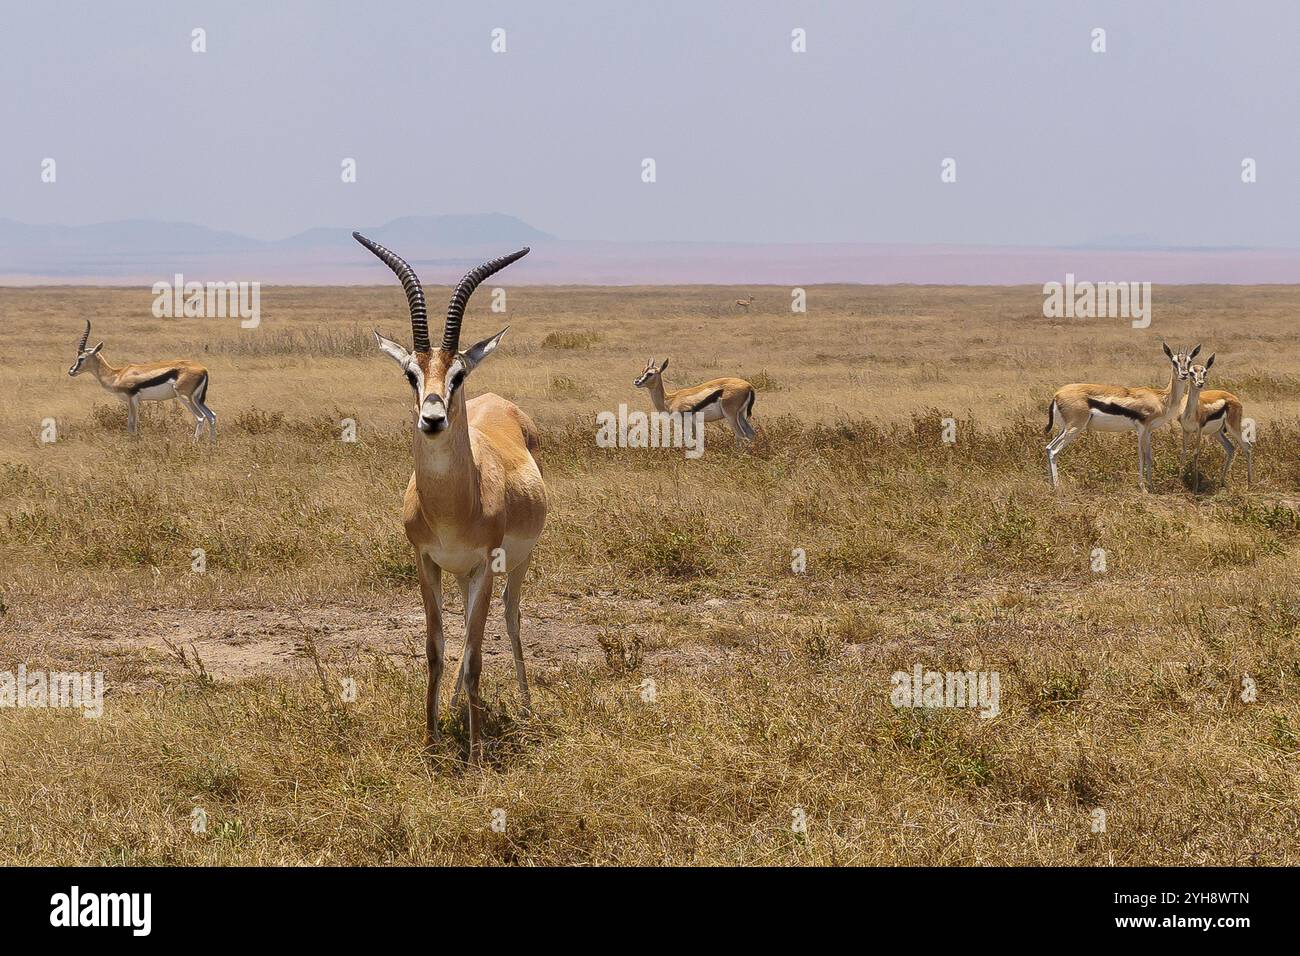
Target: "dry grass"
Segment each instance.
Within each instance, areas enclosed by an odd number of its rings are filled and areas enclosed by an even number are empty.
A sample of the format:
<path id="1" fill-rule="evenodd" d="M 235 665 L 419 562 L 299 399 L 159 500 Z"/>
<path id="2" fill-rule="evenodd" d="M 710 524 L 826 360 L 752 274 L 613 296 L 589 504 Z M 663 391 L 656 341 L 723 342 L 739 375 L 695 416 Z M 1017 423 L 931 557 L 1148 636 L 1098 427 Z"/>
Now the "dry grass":
<path id="1" fill-rule="evenodd" d="M 66 633 L 123 633 L 139 609 L 370 607 L 377 618 L 419 603 L 397 512 L 409 470 L 408 387 L 365 340 L 371 325 L 395 336 L 403 327 L 397 289 L 267 289 L 262 326 L 148 319 L 148 290 L 0 290 L 7 355 L 0 381 L 0 651 L 11 664 L 105 670 L 110 695 L 99 721 L 56 712 L 0 710 L 0 863 L 702 863 L 1131 864 L 1300 862 L 1297 772 L 1300 767 L 1300 362 L 1289 348 L 1300 289 L 1157 289 L 1155 326 L 1043 320 L 1034 289 L 812 288 L 809 315 L 733 311 L 740 289 L 512 289 L 509 336 L 469 384 L 514 398 L 541 422 L 553 511 L 525 605 L 546 606 L 550 620 L 525 625 L 524 642 L 547 651 L 550 628 L 581 619 L 599 627 L 587 657 L 553 656 L 534 669 L 539 718 L 519 718 L 509 671 L 488 671 L 493 700 L 488 772 L 464 771 L 457 726 L 443 755 L 419 755 L 423 673 L 408 657 L 319 655 L 309 641 L 300 670 L 228 682 L 146 652 L 123 654 Z M 1156 381 L 1162 374 L 1159 337 L 1178 345 L 1203 340 L 1259 425 L 1256 489 L 1216 487 L 1217 451 L 1208 451 L 1206 493 L 1194 498 L 1176 473 L 1173 436 L 1158 436 L 1156 494 L 1137 494 L 1133 441 L 1093 435 L 1063 456 L 1064 495 L 1045 487 L 1041 428 L 1052 387 L 1069 380 Z M 646 402 L 630 385 L 648 355 L 671 356 L 670 385 L 730 373 L 757 379 L 765 446 L 749 454 L 713 430 L 706 456 L 596 449 L 592 413 Z M 222 419 L 219 446 L 194 445 L 180 413 L 154 412 L 135 441 L 94 381 L 65 376 L 83 315 L 92 315 L 110 361 L 190 354 L 212 368 L 210 403 Z M 889 676 L 916 665 L 1000 672 L 1001 716 L 892 708 Z M 484 337 L 506 321 L 477 304 L 466 333 Z M 333 690 L 345 676 L 359 683 L 356 702 L 342 704 Z M 56 445 L 36 441 L 45 417 L 58 422 Z M 339 441 L 341 419 L 357 421 L 359 442 Z M 191 574 L 191 549 L 205 549 L 208 573 Z M 208 813 L 208 833 L 191 833 L 192 808 Z M 945 417 L 957 419 L 957 444 L 940 440 Z M 793 548 L 807 552 L 807 574 L 791 573 Z M 1106 549 L 1107 573 L 1091 572 L 1092 549 Z M 1240 700 L 1244 675 L 1258 686 L 1257 702 Z M 1106 833 L 1090 830 L 1093 809 L 1107 811 Z M 807 813 L 807 835 L 791 830 L 795 809 Z M 492 810 L 505 810 L 505 832 L 492 830 Z"/>

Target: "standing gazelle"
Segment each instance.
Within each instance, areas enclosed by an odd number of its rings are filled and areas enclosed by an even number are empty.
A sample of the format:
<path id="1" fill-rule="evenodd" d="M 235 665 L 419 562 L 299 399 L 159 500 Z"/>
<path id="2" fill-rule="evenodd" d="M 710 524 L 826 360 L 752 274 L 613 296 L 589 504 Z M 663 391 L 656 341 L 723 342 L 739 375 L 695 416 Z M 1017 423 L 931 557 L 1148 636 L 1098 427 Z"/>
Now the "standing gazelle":
<path id="1" fill-rule="evenodd" d="M 1216 359 L 1213 353 L 1203 365 L 1195 365 L 1190 370 L 1190 383 L 1185 405 L 1180 420 L 1183 436 L 1179 465 L 1181 471 L 1185 460 L 1189 442 L 1195 441 L 1195 452 L 1192 465 L 1194 491 L 1199 491 L 1199 457 L 1202 435 L 1209 434 L 1217 437 L 1226 452 L 1220 476 L 1220 484 L 1226 485 L 1230 468 L 1236 452 L 1233 441 L 1243 449 L 1247 463 L 1247 488 L 1253 484 L 1253 443 L 1246 440 L 1242 427 L 1243 407 L 1239 399 L 1231 393 L 1223 390 L 1204 391 L 1208 371 Z M 1233 437 L 1231 442 L 1225 432 Z"/>
<path id="2" fill-rule="evenodd" d="M 211 441 L 215 441 L 217 417 L 205 403 L 209 374 L 206 368 L 192 361 L 183 359 L 174 361 L 112 366 L 101 355 L 102 341 L 90 349 L 86 348 L 92 324 L 88 321 L 77 348 L 77 357 L 67 373 L 74 377 L 89 369 L 103 387 L 128 405 L 128 432 L 136 435 L 139 405 L 143 401 L 160 401 L 177 400 L 196 420 L 195 438 L 200 438 L 206 426 Z"/>
<path id="3" fill-rule="evenodd" d="M 1061 430 L 1046 446 L 1051 481 L 1054 487 L 1059 486 L 1057 459 L 1062 451 L 1082 433 L 1089 430 L 1115 432 L 1136 431 L 1138 435 L 1139 467 L 1139 484 L 1145 491 L 1149 486 L 1152 472 L 1151 433 L 1180 415 L 1191 361 L 1201 351 L 1199 343 L 1190 353 L 1174 353 L 1162 342 L 1163 349 L 1171 364 L 1171 383 L 1163 389 L 1090 384 L 1069 384 L 1056 391 L 1050 407 L 1045 435 L 1060 425 Z"/>
<path id="4" fill-rule="evenodd" d="M 665 391 L 662 374 L 669 364 L 668 358 L 660 366 L 651 358 L 642 374 L 633 382 L 634 386 L 648 389 L 654 408 L 659 412 L 702 413 L 704 422 L 716 421 L 725 418 L 737 437 L 752 441 L 756 436 L 756 432 L 749 420 L 756 394 L 754 387 L 746 381 L 732 377 L 715 379 L 669 392 Z"/>
<path id="5" fill-rule="evenodd" d="M 520 635 L 520 599 L 530 557 L 546 521 L 547 495 L 538 461 L 539 437 L 533 421 L 512 403 L 490 392 L 466 402 L 464 381 L 497 347 L 506 329 L 460 352 L 460 330 L 468 298 L 483 280 L 527 254 L 529 248 L 482 264 L 463 277 L 450 300 L 440 349 L 431 350 L 423 289 L 413 269 L 394 253 L 354 232 L 353 237 L 383 261 L 401 281 L 407 298 L 413 337 L 413 352 L 375 332 L 377 346 L 399 364 L 414 393 L 413 472 L 404 497 L 405 532 L 415 550 L 425 614 L 428 673 L 425 707 L 427 748 L 439 740 L 438 706 L 445 647 L 442 614 L 442 570 L 453 574 L 464 598 L 465 638 L 461 672 L 469 702 L 470 763 L 482 763 L 482 716 L 480 685 L 483 634 L 496 572 L 505 572 L 505 620 L 524 709 L 531 707 Z"/>

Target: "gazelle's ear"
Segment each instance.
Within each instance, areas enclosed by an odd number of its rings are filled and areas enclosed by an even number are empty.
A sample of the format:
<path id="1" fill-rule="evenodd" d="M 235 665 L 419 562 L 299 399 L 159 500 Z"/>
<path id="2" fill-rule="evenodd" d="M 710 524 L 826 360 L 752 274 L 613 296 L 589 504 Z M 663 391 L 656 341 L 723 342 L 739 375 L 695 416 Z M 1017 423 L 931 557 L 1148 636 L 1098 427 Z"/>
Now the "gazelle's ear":
<path id="1" fill-rule="evenodd" d="M 98 354 L 104 344 L 103 340 L 92 349 L 90 354 L 93 355 Z"/>
<path id="2" fill-rule="evenodd" d="M 1201 350 L 1202 345 L 1198 343 L 1194 349 L 1189 353 L 1189 358 L 1194 358 L 1198 355 Z"/>
<path id="3" fill-rule="evenodd" d="M 474 345 L 464 353 L 465 366 L 467 372 L 471 371 L 484 359 L 495 351 L 501 339 L 508 330 L 508 325 L 495 335 Z"/>
<path id="4" fill-rule="evenodd" d="M 1212 353 L 1205 363 L 1205 367 L 1207 370 L 1213 365 L 1215 358 L 1216 353 Z"/>
<path id="5" fill-rule="evenodd" d="M 669 363 L 668 357 L 667 359 L 666 357 L 662 364 L 659 368 L 659 372 L 661 373 L 668 367 Z"/>
<path id="6" fill-rule="evenodd" d="M 1167 344 L 1163 342 L 1162 343 L 1163 350 L 1167 357 L 1168 357 L 1172 360 L 1174 357 L 1172 352 Z"/>
<path id="7" fill-rule="evenodd" d="M 378 331 L 374 330 L 373 332 L 378 348 L 392 358 L 400 366 L 404 367 L 412 354 L 401 345 L 381 335 Z"/>

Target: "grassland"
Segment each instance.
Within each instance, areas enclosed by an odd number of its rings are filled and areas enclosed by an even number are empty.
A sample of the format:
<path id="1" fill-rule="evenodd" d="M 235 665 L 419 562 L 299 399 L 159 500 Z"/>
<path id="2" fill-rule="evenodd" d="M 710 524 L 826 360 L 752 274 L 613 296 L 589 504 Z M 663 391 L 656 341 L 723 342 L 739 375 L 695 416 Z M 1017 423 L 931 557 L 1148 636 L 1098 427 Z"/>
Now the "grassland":
<path id="1" fill-rule="evenodd" d="M 465 335 L 481 337 L 510 322 L 503 348 L 469 382 L 515 400 L 540 422 L 553 510 L 523 607 L 538 716 L 521 718 L 496 626 L 484 679 L 492 709 L 488 770 L 467 773 L 455 743 L 428 759 L 421 754 L 422 640 L 414 568 L 397 516 L 409 468 L 409 387 L 366 338 L 369 327 L 406 337 L 398 289 L 264 289 L 262 324 L 151 318 L 149 290 L 0 289 L 0 668 L 103 670 L 110 691 L 100 720 L 57 711 L 0 710 L 0 863 L 999 864 L 1300 863 L 1300 360 L 1294 348 L 1300 288 L 1157 288 L 1150 330 L 1115 320 L 1044 320 L 1037 289 L 816 287 L 806 316 L 789 313 L 789 290 L 723 288 L 512 288 L 507 318 L 475 300 Z M 1062 456 L 1063 493 L 1047 488 L 1041 434 L 1052 389 L 1070 380 L 1165 384 L 1160 339 L 1218 353 L 1212 381 L 1237 393 L 1258 423 L 1256 487 L 1216 485 L 1218 449 L 1205 448 L 1200 496 L 1177 473 L 1173 432 L 1157 436 L 1155 492 L 1139 494 L 1132 436 L 1089 435 Z M 756 381 L 764 445 L 740 451 L 715 430 L 705 455 L 595 448 L 593 413 L 646 402 L 630 385 L 649 355 L 670 356 L 669 385 L 731 373 Z M 212 369 L 209 403 L 222 419 L 219 445 L 194 444 L 179 410 L 147 414 L 138 439 L 125 435 L 125 412 L 90 379 L 65 375 L 84 317 L 114 362 L 189 355 Z M 1000 672 L 1001 714 L 891 707 L 890 674 L 923 668 Z M 357 442 L 339 441 L 343 418 L 357 422 Z M 792 549 L 807 553 L 807 573 L 791 572 Z M 54 419 L 58 441 L 40 443 L 43 420 Z M 942 419 L 956 420 L 956 443 L 942 441 Z M 755 290 L 749 315 L 731 304 Z"/>

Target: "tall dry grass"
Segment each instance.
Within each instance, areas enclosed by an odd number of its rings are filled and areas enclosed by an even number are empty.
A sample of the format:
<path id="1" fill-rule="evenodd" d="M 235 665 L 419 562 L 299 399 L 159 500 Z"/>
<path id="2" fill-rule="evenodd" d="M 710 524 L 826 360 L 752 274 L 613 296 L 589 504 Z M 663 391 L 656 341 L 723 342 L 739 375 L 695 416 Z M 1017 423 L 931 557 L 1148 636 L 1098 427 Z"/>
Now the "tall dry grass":
<path id="1" fill-rule="evenodd" d="M 209 863 L 862 863 L 973 864 L 1297 863 L 1296 785 L 1300 759 L 1300 363 L 1283 344 L 1297 290 L 1159 289 L 1154 330 L 1043 321 L 1026 289 L 810 289 L 810 316 L 727 311 L 741 289 L 512 290 L 507 345 L 469 383 L 514 398 L 541 422 L 553 509 L 525 601 L 548 617 L 525 625 L 526 645 L 570 618 L 599 624 L 591 655 L 535 669 L 537 718 L 518 714 L 511 673 L 493 673 L 488 772 L 466 773 L 456 721 L 443 754 L 420 756 L 422 672 L 379 653 L 360 660 L 320 654 L 300 675 L 214 682 L 191 658 L 186 672 L 61 636 L 70 620 L 94 619 L 110 635 L 146 608 L 416 607 L 414 567 L 397 518 L 409 467 L 408 388 L 385 359 L 366 350 L 364 328 L 402 329 L 397 290 L 268 290 L 263 329 L 251 333 L 148 319 L 144 291 L 0 290 L 10 362 L 0 369 L 0 649 L 14 663 L 104 670 L 111 690 L 104 718 L 0 710 L 0 858 L 6 862 Z M 1157 436 L 1155 494 L 1136 492 L 1136 449 L 1122 436 L 1088 436 L 1063 456 L 1064 493 L 1046 487 L 1041 431 L 1050 390 L 1068 379 L 1158 380 L 1160 335 L 1179 345 L 1201 339 L 1259 424 L 1256 489 L 1216 486 L 1217 450 L 1207 450 L 1205 494 L 1191 495 L 1170 434 Z M 671 355 L 678 382 L 725 373 L 763 377 L 756 413 L 768 441 L 744 451 L 714 428 L 704 457 L 595 448 L 593 411 L 645 401 L 630 385 L 648 354 Z M 92 381 L 65 376 L 81 315 L 92 310 L 110 360 L 204 350 L 222 433 L 217 448 L 191 442 L 183 416 L 154 409 L 135 440 Z M 917 665 L 940 670 L 995 670 L 1001 675 L 1001 714 L 987 721 L 968 711 L 896 710 L 889 702 L 890 674 Z M 36 441 L 44 417 L 57 420 L 59 442 Z M 359 682 L 355 703 L 336 695 L 343 676 Z M 341 419 L 357 421 L 358 442 L 339 441 Z M 496 331 L 481 309 L 466 335 Z M 191 549 L 206 551 L 207 573 L 191 573 Z M 191 832 L 194 808 L 207 813 L 207 833 Z M 942 441 L 942 419 L 956 420 L 956 444 Z M 790 569 L 795 548 L 806 554 L 806 574 Z"/>

